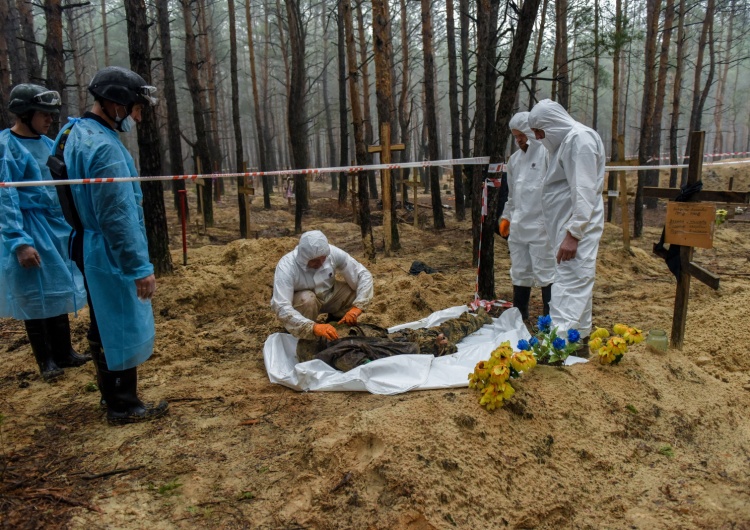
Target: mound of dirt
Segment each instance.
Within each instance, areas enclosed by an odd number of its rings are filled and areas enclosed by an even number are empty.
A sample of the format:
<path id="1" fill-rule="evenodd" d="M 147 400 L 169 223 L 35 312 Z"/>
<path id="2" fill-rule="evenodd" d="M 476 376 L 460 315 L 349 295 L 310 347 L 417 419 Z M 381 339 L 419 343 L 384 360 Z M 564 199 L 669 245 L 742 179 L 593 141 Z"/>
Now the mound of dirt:
<path id="1" fill-rule="evenodd" d="M 216 209 L 217 226 L 204 232 L 192 226 L 188 266 L 182 266 L 181 247 L 174 245 L 175 274 L 159 279 L 154 308 L 157 324 L 156 352 L 140 369 L 140 390 L 145 399 L 169 399 L 172 413 L 156 422 L 115 428 L 106 426 L 91 365 L 66 371 L 65 378 L 52 385 L 40 381 L 21 322 L 0 321 L 4 370 L 0 377 L 0 528 L 73 527 L 162 528 L 297 528 L 430 529 L 499 527 L 518 528 L 750 528 L 750 365 L 745 314 L 750 303 L 750 226 L 728 223 L 717 230 L 714 250 L 696 250 L 695 260 L 723 277 L 718 292 L 693 281 L 685 350 L 656 354 L 637 344 L 615 367 L 590 363 L 567 368 L 540 367 L 513 383 L 517 392 L 507 407 L 490 413 L 478 406 L 478 394 L 466 388 L 381 396 L 358 393 L 299 393 L 268 383 L 261 351 L 267 335 L 283 330 L 269 308 L 275 264 L 298 240 L 293 236 L 237 240 L 233 204 L 228 200 Z M 470 225 L 448 214 L 448 229 L 439 232 L 400 224 L 401 250 L 393 257 L 363 262 L 374 274 L 376 297 L 362 321 L 388 327 L 472 300 L 476 270 L 472 265 Z M 622 249 L 620 228 L 607 224 L 601 245 L 594 301 L 594 323 L 608 327 L 619 322 L 646 329 L 671 329 L 675 282 L 663 262 L 649 251 L 659 236 L 662 205 L 630 252 Z M 313 215 L 305 218 L 305 229 L 321 229 L 333 243 L 363 260 L 359 231 L 346 208 L 339 209 L 322 183 L 314 183 Z M 274 208 L 251 212 L 257 228 L 284 235 L 294 222 L 281 197 L 274 196 Z M 507 243 L 496 239 L 497 298 L 511 299 Z M 72 322 L 76 347 L 85 351 L 86 309 Z M 420 260 L 439 272 L 412 276 L 407 273 L 413 260 Z M 533 290 L 531 314 L 541 310 L 541 292 Z M 382 228 L 375 226 L 375 238 L 382 249 Z M 174 217 L 172 237 L 180 241 Z M 211 246 L 211 237 L 228 243 Z"/>

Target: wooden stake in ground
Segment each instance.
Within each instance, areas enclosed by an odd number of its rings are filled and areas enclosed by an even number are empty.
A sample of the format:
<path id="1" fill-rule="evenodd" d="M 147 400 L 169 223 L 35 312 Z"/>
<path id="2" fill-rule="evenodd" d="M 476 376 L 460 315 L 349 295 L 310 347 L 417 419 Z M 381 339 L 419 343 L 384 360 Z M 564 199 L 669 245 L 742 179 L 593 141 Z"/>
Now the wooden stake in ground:
<path id="1" fill-rule="evenodd" d="M 392 199 L 391 192 L 391 178 L 390 169 L 381 170 L 382 178 L 383 229 L 385 243 L 384 248 L 384 252 L 386 256 L 390 256 L 393 247 L 392 226 L 394 221 L 392 216 L 391 203 Z M 401 151 L 405 149 L 404 144 L 390 144 L 390 125 L 387 121 L 381 124 L 380 135 L 381 145 L 376 145 L 368 146 L 368 153 L 380 152 L 380 164 L 391 164 L 391 151 Z"/>
<path id="2" fill-rule="evenodd" d="M 412 176 L 411 180 L 399 181 L 398 183 L 405 189 L 407 186 L 412 188 L 414 199 L 414 207 L 413 211 L 414 217 L 414 227 L 419 228 L 418 204 L 417 200 L 418 194 L 418 188 L 422 186 L 422 182 L 420 180 L 419 173 L 417 168 L 412 168 Z M 405 210 L 406 208 L 406 200 L 402 203 Z"/>
<path id="3" fill-rule="evenodd" d="M 243 185 L 238 189 L 238 193 L 243 197 L 244 207 L 245 207 L 246 239 L 251 239 L 250 222 L 250 208 L 252 200 L 251 197 L 255 195 L 255 190 L 249 177 L 245 176 L 243 179 Z"/>
<path id="4" fill-rule="evenodd" d="M 693 247 L 682 245 L 680 249 L 680 271 L 678 279 L 673 318 L 671 340 L 671 346 L 681 350 L 683 346 L 686 324 L 691 276 L 714 289 L 718 289 L 720 280 L 718 276 L 692 262 Z M 690 161 L 688 171 L 687 187 L 692 186 L 700 180 L 702 172 L 705 131 L 691 132 L 690 147 Z M 712 201 L 721 202 L 747 202 L 750 193 L 746 193 L 715 191 L 702 191 L 691 196 L 686 201 L 691 202 Z M 644 187 L 644 197 L 674 198 L 680 193 L 680 189 L 668 188 Z M 666 257 L 666 250 L 659 250 L 655 247 L 654 252 L 662 258 Z"/>
<path id="5" fill-rule="evenodd" d="M 201 178 L 197 178 L 195 181 L 198 204 L 198 210 L 200 214 L 200 225 L 196 219 L 196 223 L 198 227 L 202 226 L 205 234 L 206 226 L 204 200 L 204 195 L 205 179 Z M 196 168 L 196 172 L 199 176 L 202 171 L 201 161 L 200 157 L 196 157 L 195 162 Z"/>

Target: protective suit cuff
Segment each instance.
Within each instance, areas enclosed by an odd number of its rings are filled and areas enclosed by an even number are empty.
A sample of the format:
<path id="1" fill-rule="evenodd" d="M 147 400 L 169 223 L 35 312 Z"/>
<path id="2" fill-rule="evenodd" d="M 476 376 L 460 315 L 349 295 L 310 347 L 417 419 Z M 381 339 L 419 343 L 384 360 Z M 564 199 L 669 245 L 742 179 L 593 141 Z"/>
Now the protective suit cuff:
<path id="1" fill-rule="evenodd" d="M 131 272 L 129 271 L 124 271 L 124 276 L 129 280 L 135 281 L 141 279 L 145 278 L 155 273 L 153 265 L 149 263 L 148 266 L 139 267 Z"/>
<path id="2" fill-rule="evenodd" d="M 12 240 L 10 244 L 10 253 L 15 254 L 19 247 L 26 245 L 34 247 L 34 242 L 32 238 L 28 237 L 23 237 L 16 239 Z"/>
<path id="3" fill-rule="evenodd" d="M 574 225 L 570 225 L 565 228 L 569 234 L 577 240 L 579 241 L 582 239 L 583 235 L 583 227 Z"/>

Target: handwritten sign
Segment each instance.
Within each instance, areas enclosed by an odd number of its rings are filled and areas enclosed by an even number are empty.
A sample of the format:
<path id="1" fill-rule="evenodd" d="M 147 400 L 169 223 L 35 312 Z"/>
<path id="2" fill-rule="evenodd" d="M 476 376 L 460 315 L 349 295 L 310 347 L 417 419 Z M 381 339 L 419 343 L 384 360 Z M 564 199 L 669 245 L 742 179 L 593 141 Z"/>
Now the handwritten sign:
<path id="1" fill-rule="evenodd" d="M 667 207 L 667 214 L 665 226 L 665 243 L 710 249 L 713 247 L 713 237 L 715 226 L 715 205 L 711 203 L 668 202 Z"/>

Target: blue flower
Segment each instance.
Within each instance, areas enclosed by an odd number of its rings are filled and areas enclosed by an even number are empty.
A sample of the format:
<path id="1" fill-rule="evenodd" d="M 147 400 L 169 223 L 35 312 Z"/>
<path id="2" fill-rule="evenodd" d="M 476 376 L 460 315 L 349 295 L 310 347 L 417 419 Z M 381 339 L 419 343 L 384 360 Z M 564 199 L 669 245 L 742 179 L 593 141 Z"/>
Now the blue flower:
<path id="1" fill-rule="evenodd" d="M 549 330 L 552 324 L 552 320 L 550 316 L 546 315 L 547 316 L 539 316 L 537 326 L 540 330 L 545 332 Z"/>
<path id="2" fill-rule="evenodd" d="M 568 342 L 573 343 L 577 343 L 580 339 L 580 335 L 578 331 L 574 329 L 570 329 L 567 333 Z"/>
<path id="3" fill-rule="evenodd" d="M 531 347 L 536 346 L 539 342 L 537 338 L 538 337 L 531 337 L 529 341 L 529 343 Z"/>
<path id="4" fill-rule="evenodd" d="M 564 339 L 559 337 L 557 337 L 553 342 L 553 344 L 552 344 L 554 348 L 559 350 L 565 348 L 566 343 Z"/>
<path id="5" fill-rule="evenodd" d="M 520 340 L 519 340 L 517 344 L 517 348 L 522 351 L 527 351 L 531 349 L 531 345 L 530 345 L 529 341 L 522 339 Z"/>

